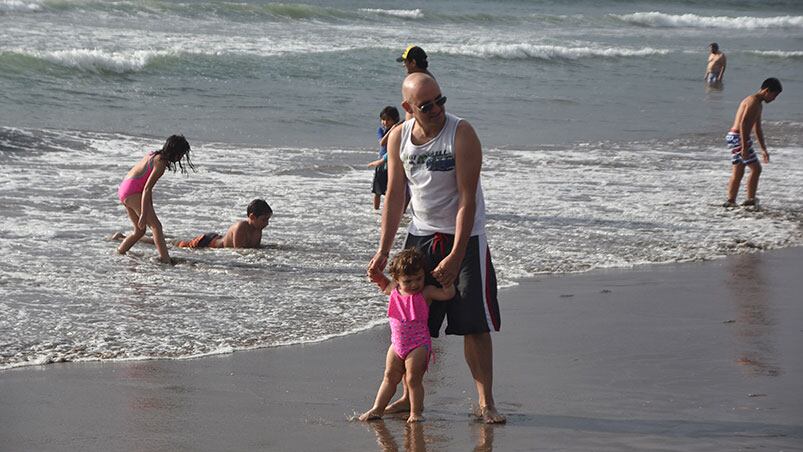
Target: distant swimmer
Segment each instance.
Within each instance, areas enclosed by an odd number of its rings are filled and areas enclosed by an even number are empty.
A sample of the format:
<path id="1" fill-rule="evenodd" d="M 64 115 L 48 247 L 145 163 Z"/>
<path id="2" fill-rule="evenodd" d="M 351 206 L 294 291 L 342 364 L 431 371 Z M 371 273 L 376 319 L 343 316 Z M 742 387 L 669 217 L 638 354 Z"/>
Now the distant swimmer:
<path id="1" fill-rule="evenodd" d="M 722 84 L 727 61 L 725 54 L 719 50 L 719 46 L 716 42 L 709 44 L 710 53 L 708 57 L 708 61 L 705 76 L 705 80 L 709 85 Z"/>
<path id="2" fill-rule="evenodd" d="M 732 126 L 726 137 L 727 145 L 731 153 L 732 169 L 732 174 L 728 184 L 728 198 L 723 207 L 735 207 L 739 187 L 746 167 L 750 168 L 750 174 L 747 185 L 747 198 L 741 205 L 746 206 L 757 206 L 756 194 L 762 167 L 754 150 L 751 138 L 751 130 L 754 130 L 761 148 L 763 163 L 769 163 L 769 155 L 766 147 L 761 124 L 762 102 L 771 103 L 782 91 L 782 86 L 778 78 L 768 78 L 762 84 L 759 92 L 747 97 L 740 103 Z"/>
<path id="3" fill-rule="evenodd" d="M 273 212 L 267 202 L 261 199 L 255 199 L 247 206 L 247 219 L 239 221 L 230 226 L 224 236 L 214 232 L 201 234 L 191 240 L 181 240 L 174 242 L 175 246 L 189 248 L 257 248 L 261 247 L 262 231 L 268 225 Z M 149 237 L 140 237 L 141 242 L 155 244 L 154 239 Z M 126 236 L 118 232 L 111 238 L 117 240 L 126 239 Z"/>
<path id="4" fill-rule="evenodd" d="M 190 145 L 182 135 L 173 135 L 168 137 L 163 147 L 142 157 L 139 162 L 131 168 L 118 188 L 118 198 L 127 210 L 128 216 L 134 227 L 134 232 L 124 239 L 117 250 L 120 254 L 124 254 L 144 235 L 148 226 L 151 230 L 153 235 L 153 242 L 156 246 L 162 263 L 172 263 L 165 242 L 161 223 L 156 215 L 153 204 L 153 188 L 167 168 L 175 173 L 177 164 L 184 174 L 186 170 L 180 161 L 185 157 L 187 164 L 191 169 L 195 169 L 190 161 Z"/>

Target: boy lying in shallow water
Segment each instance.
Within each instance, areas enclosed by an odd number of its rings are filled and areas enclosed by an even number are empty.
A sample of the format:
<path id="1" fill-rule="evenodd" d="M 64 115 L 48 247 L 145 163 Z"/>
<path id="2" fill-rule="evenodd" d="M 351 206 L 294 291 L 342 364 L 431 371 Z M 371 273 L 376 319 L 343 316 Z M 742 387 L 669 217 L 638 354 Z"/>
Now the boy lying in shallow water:
<path id="1" fill-rule="evenodd" d="M 247 219 L 239 221 L 230 226 L 223 236 L 215 232 L 202 234 L 190 240 L 179 240 L 174 242 L 174 246 L 189 248 L 257 248 L 261 247 L 262 230 L 268 225 L 273 212 L 270 206 L 263 199 L 255 199 L 247 206 Z M 112 240 L 124 240 L 126 236 L 119 232 L 112 236 Z M 153 237 L 142 237 L 139 241 L 147 243 L 154 244 Z"/>

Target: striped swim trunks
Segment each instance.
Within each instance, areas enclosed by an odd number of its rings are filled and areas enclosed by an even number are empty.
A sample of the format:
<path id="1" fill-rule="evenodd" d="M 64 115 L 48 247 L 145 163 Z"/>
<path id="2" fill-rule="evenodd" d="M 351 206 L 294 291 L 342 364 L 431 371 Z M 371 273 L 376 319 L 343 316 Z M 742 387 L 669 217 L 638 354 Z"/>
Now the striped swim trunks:
<path id="1" fill-rule="evenodd" d="M 758 158 L 753 148 L 753 142 L 749 137 L 746 144 L 748 155 L 747 159 L 744 159 L 741 154 L 742 146 L 739 132 L 731 130 L 726 134 L 726 142 L 731 154 L 731 161 L 733 165 L 740 164 L 747 165 L 753 163 L 758 162 Z"/>
<path id="2" fill-rule="evenodd" d="M 500 315 L 497 297 L 497 280 L 485 234 L 469 237 L 459 276 L 455 282 L 457 293 L 455 298 L 449 301 L 433 301 L 429 307 L 429 328 L 431 337 L 438 337 L 444 320 L 448 322 L 445 331 L 446 335 L 468 335 L 496 331 L 500 330 Z M 443 258 L 449 254 L 454 243 L 454 236 L 450 234 L 437 233 L 429 236 L 416 236 L 408 233 L 404 248 L 415 247 L 424 253 L 429 262 L 425 274 L 425 283 L 440 286 L 430 273 Z"/>

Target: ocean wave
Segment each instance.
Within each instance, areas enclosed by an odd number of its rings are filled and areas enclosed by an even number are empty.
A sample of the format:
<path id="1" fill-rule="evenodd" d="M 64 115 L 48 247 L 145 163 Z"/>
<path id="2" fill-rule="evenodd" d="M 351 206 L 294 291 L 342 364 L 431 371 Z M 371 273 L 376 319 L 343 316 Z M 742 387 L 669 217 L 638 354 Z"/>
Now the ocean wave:
<path id="1" fill-rule="evenodd" d="M 499 44 L 493 43 L 489 44 L 454 46 L 447 46 L 439 45 L 427 46 L 427 50 L 431 48 L 433 52 L 487 58 L 518 59 L 563 60 L 573 60 L 598 57 L 605 58 L 632 57 L 640 57 L 667 54 L 671 51 L 664 49 L 656 49 L 648 47 L 637 49 L 614 47 L 573 47 L 546 45 L 522 44 Z"/>
<path id="2" fill-rule="evenodd" d="M 766 51 L 756 51 L 758 50 L 746 52 L 754 55 L 763 56 L 777 58 L 803 58 L 803 51 L 782 51 L 778 50 Z"/>
<path id="3" fill-rule="evenodd" d="M 423 13 L 421 9 L 403 10 L 392 10 L 380 9 L 366 8 L 362 8 L 358 11 L 382 15 L 405 18 L 416 19 L 424 17 Z"/>
<path id="4" fill-rule="evenodd" d="M 202 16 L 257 21 L 272 20 L 327 20 L 348 19 L 360 14 L 331 7 L 300 3 L 288 3 L 276 2 L 261 4 L 245 2 L 219 2 L 215 1 L 197 2 L 174 2 L 155 0 L 145 2 L 126 0 L 112 2 L 101 0 L 42 0 L 26 2 L 22 0 L 5 0 L 0 5 L 0 12 L 7 10 L 12 12 L 43 11 L 74 12 L 108 12 L 132 16 L 170 14 L 188 17 L 197 17 Z"/>
<path id="5" fill-rule="evenodd" d="M 0 63 L 4 59 L 26 58 L 41 62 L 45 62 L 85 72 L 122 74 L 141 71 L 156 58 L 177 55 L 172 51 L 159 51 L 137 50 L 117 52 L 98 49 L 73 49 L 53 51 L 19 50 L 0 52 Z"/>
<path id="6" fill-rule="evenodd" d="M 803 28 L 803 16 L 785 16 L 763 17 L 741 16 L 737 17 L 719 16 L 703 16 L 692 14 L 675 15 L 658 12 L 636 12 L 636 13 L 611 16 L 627 23 L 649 27 L 668 28 L 717 28 L 740 29 L 787 28 Z"/>
<path id="7" fill-rule="evenodd" d="M 18 0 L 2 0 L 0 3 L 0 13 L 11 12 L 32 12 L 39 11 L 43 9 L 42 5 L 38 2 L 29 2 Z"/>

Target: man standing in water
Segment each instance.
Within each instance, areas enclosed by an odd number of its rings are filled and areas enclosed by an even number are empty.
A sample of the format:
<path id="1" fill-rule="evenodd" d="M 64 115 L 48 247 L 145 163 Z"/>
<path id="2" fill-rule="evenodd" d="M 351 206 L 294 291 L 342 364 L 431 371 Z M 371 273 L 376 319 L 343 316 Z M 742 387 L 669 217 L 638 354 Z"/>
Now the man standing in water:
<path id="1" fill-rule="evenodd" d="M 445 316 L 447 320 L 446 334 L 462 335 L 464 339 L 464 354 L 477 388 L 479 407 L 474 413 L 488 423 L 504 423 L 507 419 L 497 412 L 492 392 L 493 376 L 491 331 L 499 331 L 500 323 L 496 279 L 485 235 L 485 219 L 484 198 L 480 182 L 482 154 L 480 141 L 470 123 L 445 112 L 446 99 L 434 78 L 424 73 L 412 73 L 403 82 L 403 108 L 414 117 L 390 132 L 388 143 L 388 189 L 382 217 L 380 246 L 368 266 L 368 277 L 377 278 L 385 267 L 404 210 L 405 184 L 410 189 L 412 218 L 404 248 L 416 247 L 429 258 L 431 273 L 427 273 L 427 284 L 437 282 L 444 286 L 456 284 L 458 293 L 453 300 L 431 303 L 429 319 L 430 336 L 437 337 Z M 386 413 L 410 408 L 406 390 L 401 399 L 387 407 Z"/>
<path id="2" fill-rule="evenodd" d="M 708 59 L 707 67 L 705 77 L 706 82 L 710 85 L 718 85 L 722 83 L 726 65 L 726 57 L 724 53 L 719 50 L 718 44 L 714 42 L 709 45 L 710 52 Z"/>
<path id="3" fill-rule="evenodd" d="M 754 130 L 761 148 L 763 163 L 769 163 L 769 155 L 766 147 L 761 124 L 762 102 L 771 103 L 782 91 L 781 82 L 776 78 L 768 78 L 762 84 L 759 92 L 747 97 L 740 103 L 732 126 L 726 137 L 727 144 L 732 156 L 732 173 L 728 186 L 728 198 L 723 207 L 735 207 L 739 187 L 746 167 L 750 168 L 750 174 L 747 185 L 747 199 L 741 204 L 745 206 L 758 206 L 758 200 L 756 194 L 762 167 L 754 150 L 752 141 L 750 137 L 751 130 Z"/>

